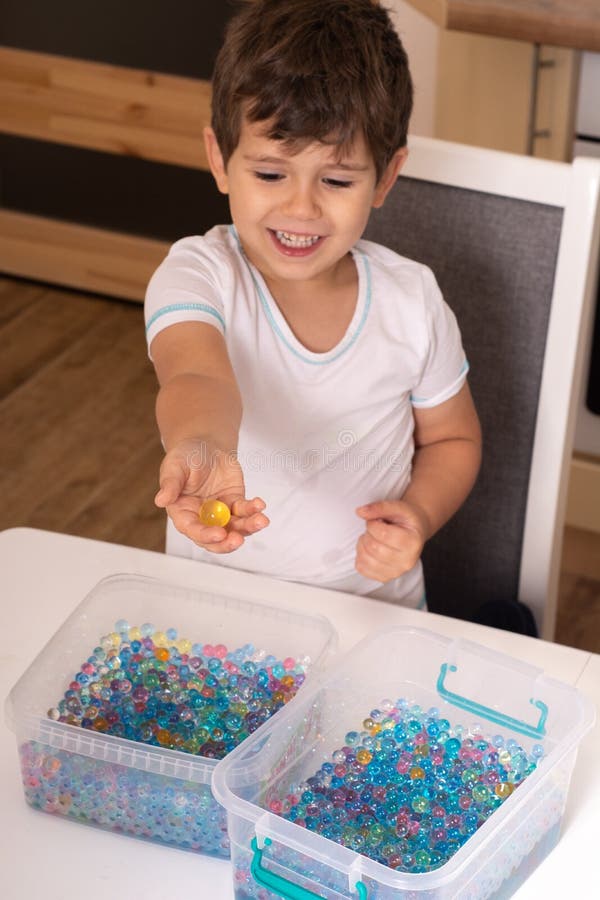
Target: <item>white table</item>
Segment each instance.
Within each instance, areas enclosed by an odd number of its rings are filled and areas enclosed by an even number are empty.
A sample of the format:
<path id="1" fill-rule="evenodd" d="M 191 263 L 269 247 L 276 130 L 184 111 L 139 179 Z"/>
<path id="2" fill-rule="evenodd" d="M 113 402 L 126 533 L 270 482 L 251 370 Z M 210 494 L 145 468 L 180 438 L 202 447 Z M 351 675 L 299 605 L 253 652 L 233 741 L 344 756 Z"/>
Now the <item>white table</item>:
<path id="1" fill-rule="evenodd" d="M 235 592 L 251 600 L 275 601 L 283 606 L 326 614 L 339 633 L 341 652 L 347 649 L 374 628 L 395 624 L 419 625 L 450 636 L 461 636 L 522 659 L 571 684 L 576 684 L 600 708 L 600 656 L 424 612 L 405 610 L 392 605 L 281 582 L 141 550 L 21 527 L 0 533 L 1 604 L 4 625 L 0 656 L 0 694 L 4 696 L 77 604 L 102 577 L 120 572 L 143 574 L 180 584 Z M 131 900 L 172 900 L 187 897 L 203 900 L 231 900 L 233 893 L 228 863 L 90 828 L 29 809 L 23 798 L 15 738 L 2 721 L 0 728 L 0 793 L 3 805 L 0 829 L 1 893 L 4 900 L 103 900 L 114 895 Z M 600 897 L 600 867 L 598 863 L 598 836 L 600 832 L 600 727 L 598 723 L 581 744 L 571 786 L 563 833 L 558 846 L 514 896 L 520 900 L 573 896 L 584 899 Z"/>

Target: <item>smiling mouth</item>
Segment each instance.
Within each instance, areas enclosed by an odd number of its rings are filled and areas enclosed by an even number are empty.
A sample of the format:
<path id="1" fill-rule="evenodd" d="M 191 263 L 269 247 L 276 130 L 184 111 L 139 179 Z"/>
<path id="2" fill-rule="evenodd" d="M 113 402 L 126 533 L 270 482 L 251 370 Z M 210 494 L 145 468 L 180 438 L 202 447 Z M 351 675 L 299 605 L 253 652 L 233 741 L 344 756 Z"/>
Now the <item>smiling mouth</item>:
<path id="1" fill-rule="evenodd" d="M 298 234 L 280 230 L 275 230 L 271 232 L 283 246 L 292 249 L 307 249 L 313 246 L 320 240 L 322 236 L 316 235 Z"/>

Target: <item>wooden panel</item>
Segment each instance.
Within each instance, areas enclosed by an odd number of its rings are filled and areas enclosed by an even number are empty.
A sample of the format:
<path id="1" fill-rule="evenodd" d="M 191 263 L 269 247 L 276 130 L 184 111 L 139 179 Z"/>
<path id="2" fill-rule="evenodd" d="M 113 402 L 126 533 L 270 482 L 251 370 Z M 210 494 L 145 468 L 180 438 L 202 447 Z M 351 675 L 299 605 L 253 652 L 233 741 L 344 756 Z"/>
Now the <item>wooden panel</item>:
<path id="1" fill-rule="evenodd" d="M 566 524 L 573 527 L 590 531 L 600 533 L 600 458 L 575 455 L 571 465 L 566 517 Z"/>
<path id="2" fill-rule="evenodd" d="M 435 137 L 522 154 L 527 153 L 533 82 L 534 51 L 532 45 L 521 42 L 455 32 L 443 32 L 439 43 L 438 82 L 436 102 Z M 578 51 L 543 46 L 540 57 L 543 64 L 538 71 L 535 130 L 548 135 L 535 137 L 532 155 L 560 161 L 571 161 L 579 65 Z"/>
<path id="3" fill-rule="evenodd" d="M 71 224 L 0 209 L 0 270 L 5 273 L 68 286 L 130 300 L 143 300 L 147 283 L 155 268 L 168 252 L 169 243 Z"/>
<path id="4" fill-rule="evenodd" d="M 597 0 L 406 0 L 443 28 L 562 47 L 570 47 L 583 50 L 600 51 L 600 8 Z"/>
<path id="5" fill-rule="evenodd" d="M 6 48 L 0 48 L 0 130 L 13 134 L 195 168 L 208 169 L 202 139 L 202 129 L 210 120 L 210 82 Z"/>
<path id="6" fill-rule="evenodd" d="M 578 529 L 568 526 L 564 530 L 561 570 L 573 574 L 597 581 L 600 587 L 600 532 Z"/>
<path id="7" fill-rule="evenodd" d="M 533 55 L 533 47 L 519 42 L 452 32 L 443 32 L 440 36 L 438 67 L 438 85 L 435 120 L 435 137 L 453 141 L 522 154 L 526 152 Z"/>
<path id="8" fill-rule="evenodd" d="M 573 155 L 573 139 L 575 132 L 575 124 L 579 78 L 580 55 L 578 51 L 553 47 L 543 47 L 540 55 L 543 65 L 539 72 L 538 81 L 537 106 L 535 128 L 541 132 L 548 132 L 547 136 L 536 136 L 534 140 L 533 155 L 543 158 L 571 162 Z"/>

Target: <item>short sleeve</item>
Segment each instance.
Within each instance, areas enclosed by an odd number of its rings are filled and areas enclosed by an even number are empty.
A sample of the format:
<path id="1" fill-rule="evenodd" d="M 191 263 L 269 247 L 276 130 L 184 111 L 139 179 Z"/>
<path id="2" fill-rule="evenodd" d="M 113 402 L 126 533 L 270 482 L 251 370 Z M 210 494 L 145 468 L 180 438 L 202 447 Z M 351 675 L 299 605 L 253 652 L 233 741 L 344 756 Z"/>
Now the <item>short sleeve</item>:
<path id="1" fill-rule="evenodd" d="M 144 308 L 148 351 L 151 358 L 151 344 L 156 335 L 165 328 L 177 323 L 195 321 L 211 324 L 224 334 L 226 329 L 223 301 L 223 267 L 219 259 L 219 253 L 204 237 L 189 237 L 179 241 L 172 246 L 168 255 L 155 272 L 150 280 L 146 292 Z"/>
<path id="2" fill-rule="evenodd" d="M 424 301 L 427 336 L 427 349 L 419 382 L 414 387 L 411 393 L 411 402 L 414 407 L 421 408 L 433 407 L 442 403 L 458 393 L 466 379 L 469 367 L 464 352 L 460 333 L 454 313 L 445 302 L 431 270 L 423 268 Z"/>

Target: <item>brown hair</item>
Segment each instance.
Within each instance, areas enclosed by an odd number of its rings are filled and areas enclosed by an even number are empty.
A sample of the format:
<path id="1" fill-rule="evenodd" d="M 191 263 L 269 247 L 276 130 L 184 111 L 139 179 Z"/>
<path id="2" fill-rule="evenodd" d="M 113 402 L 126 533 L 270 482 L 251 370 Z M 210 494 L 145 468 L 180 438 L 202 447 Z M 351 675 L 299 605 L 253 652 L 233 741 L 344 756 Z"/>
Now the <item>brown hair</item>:
<path id="1" fill-rule="evenodd" d="M 335 144 L 341 149 L 350 144 L 361 131 L 373 156 L 378 180 L 395 152 L 406 144 L 413 92 L 406 53 L 386 11 L 375 0 L 255 0 L 246 3 L 228 25 L 213 73 L 212 124 L 226 165 L 238 143 L 243 113 L 253 122 L 269 120 L 268 138 L 284 141 L 293 149 L 314 141 Z"/>

